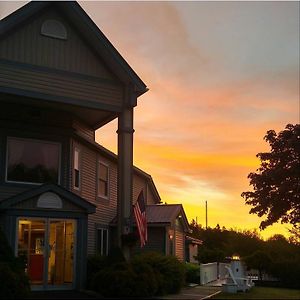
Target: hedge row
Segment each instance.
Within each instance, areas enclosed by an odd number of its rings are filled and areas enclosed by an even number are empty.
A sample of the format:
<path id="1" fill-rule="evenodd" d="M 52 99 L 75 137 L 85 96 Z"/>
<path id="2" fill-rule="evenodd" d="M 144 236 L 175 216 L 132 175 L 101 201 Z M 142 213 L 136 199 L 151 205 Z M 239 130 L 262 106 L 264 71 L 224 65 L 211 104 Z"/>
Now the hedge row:
<path id="1" fill-rule="evenodd" d="M 185 281 L 185 267 L 175 256 L 165 256 L 158 253 L 146 253 L 134 257 L 130 262 L 120 259 L 113 262 L 111 258 L 93 257 L 89 258 L 88 263 L 88 268 L 89 288 L 97 292 L 106 297 L 151 297 L 157 295 L 171 294 L 179 292 Z"/>

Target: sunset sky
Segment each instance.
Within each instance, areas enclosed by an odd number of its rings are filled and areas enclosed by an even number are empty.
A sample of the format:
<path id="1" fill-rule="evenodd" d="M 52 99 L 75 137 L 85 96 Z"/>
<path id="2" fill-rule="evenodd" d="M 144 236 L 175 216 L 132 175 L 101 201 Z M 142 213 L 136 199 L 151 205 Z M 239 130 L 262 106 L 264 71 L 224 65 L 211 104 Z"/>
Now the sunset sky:
<path id="1" fill-rule="evenodd" d="M 221 226 L 253 229 L 259 226 L 260 218 L 248 214 L 250 207 L 245 205 L 240 193 L 249 190 L 247 175 L 259 166 L 256 153 L 270 150 L 263 137 L 268 129 L 282 130 L 287 123 L 299 124 L 299 2 L 79 2 L 83 8 L 147 85 L 150 90 L 139 99 L 135 113 L 134 164 L 152 175 L 163 202 L 183 204 L 189 220 L 197 217 L 199 223 L 205 224 L 205 201 L 208 201 L 208 224 L 213 228 L 218 222 Z M 116 121 L 97 131 L 97 141 L 116 153 Z M 1 18 L 23 5 L 24 2 L 0 2 L 0 14 Z M 260 233 L 266 238 L 275 233 L 287 234 L 286 225 L 275 225 Z"/>

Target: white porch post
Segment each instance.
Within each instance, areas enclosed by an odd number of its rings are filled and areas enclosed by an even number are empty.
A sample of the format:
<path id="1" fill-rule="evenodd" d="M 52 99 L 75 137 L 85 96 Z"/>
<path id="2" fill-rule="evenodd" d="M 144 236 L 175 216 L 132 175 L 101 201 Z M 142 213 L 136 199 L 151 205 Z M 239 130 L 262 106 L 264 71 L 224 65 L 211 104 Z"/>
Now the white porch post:
<path id="1" fill-rule="evenodd" d="M 126 245 L 122 245 L 122 241 L 121 238 L 122 234 L 126 234 L 132 232 L 132 226 L 131 217 L 132 209 L 133 163 L 133 135 L 134 131 L 133 126 L 133 107 L 129 106 L 124 107 L 118 118 L 118 191 L 118 246 L 121 248 L 126 259 L 129 259 L 129 249 Z M 127 95 L 127 102 L 133 96 Z"/>

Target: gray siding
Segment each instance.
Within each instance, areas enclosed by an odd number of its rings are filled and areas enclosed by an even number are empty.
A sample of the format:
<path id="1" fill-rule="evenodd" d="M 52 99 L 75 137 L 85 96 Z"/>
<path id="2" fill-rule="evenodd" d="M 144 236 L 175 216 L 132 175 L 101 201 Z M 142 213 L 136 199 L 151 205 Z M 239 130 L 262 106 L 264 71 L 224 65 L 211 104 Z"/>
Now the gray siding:
<path id="1" fill-rule="evenodd" d="M 77 148 L 80 150 L 81 177 L 81 186 L 79 191 L 75 189 L 72 184 L 71 190 L 87 200 L 97 206 L 96 213 L 88 216 L 88 253 L 93 254 L 95 250 L 95 232 L 96 224 L 108 225 L 117 215 L 117 161 L 113 159 L 109 159 L 101 154 L 101 152 L 89 147 L 74 139 L 72 139 L 71 169 L 73 169 L 73 157 L 74 149 Z M 98 198 L 96 194 L 97 190 L 97 163 L 98 159 L 109 166 L 109 199 Z M 145 199 L 149 205 L 150 204 L 147 197 L 151 193 L 150 189 L 147 190 L 147 179 L 135 173 L 134 172 L 133 181 L 133 203 L 135 203 L 140 192 L 143 188 Z M 165 233 L 157 238 L 154 238 L 156 247 L 157 248 L 159 244 L 164 250 L 165 241 L 160 245 L 161 239 L 165 240 Z M 153 231 L 157 232 L 159 231 L 156 227 Z M 70 176 L 73 177 L 72 171 Z"/>
<path id="2" fill-rule="evenodd" d="M 16 89 L 23 92 L 49 95 L 93 102 L 99 104 L 111 105 L 120 108 L 123 100 L 123 87 L 113 74 L 109 71 L 105 64 L 93 51 L 85 41 L 60 15 L 52 9 L 52 10 L 42 13 L 39 17 L 24 24 L 0 40 L 0 87 L 8 89 Z M 66 41 L 41 35 L 41 26 L 46 19 L 54 19 L 59 21 L 66 27 L 68 36 Z M 117 108 L 112 107 L 111 110 L 116 112 Z"/>
<path id="3" fill-rule="evenodd" d="M 6 183 L 5 181 L 6 167 L 6 151 L 7 137 L 14 137 L 35 139 L 55 142 L 61 144 L 60 169 L 60 185 L 68 189 L 69 184 L 69 178 L 68 174 L 69 166 L 69 138 L 62 134 L 64 131 L 62 127 L 60 128 L 53 126 L 53 113 L 50 111 L 45 112 L 41 111 L 41 118 L 36 118 L 34 121 L 30 119 L 30 114 L 27 115 L 25 105 L 24 107 L 20 106 L 18 110 L 11 111 L 12 115 L 6 114 L 5 116 L 6 120 L 2 120 L 2 113 L 5 114 L 5 107 L 1 107 L 0 120 L 1 127 L 0 130 L 0 188 L 0 201 L 18 194 L 38 186 L 30 184 Z M 57 123 L 60 124 L 60 119 L 57 115 Z M 52 120 L 48 122 L 44 120 Z"/>
<path id="4" fill-rule="evenodd" d="M 143 248 L 140 248 L 139 240 L 133 251 L 135 253 L 139 253 L 142 251 L 153 251 L 165 254 L 165 228 L 163 227 L 148 227 L 148 240 L 146 244 Z"/>
<path id="5" fill-rule="evenodd" d="M 136 203 L 136 202 L 141 191 L 143 190 L 143 193 L 145 201 L 146 201 L 147 197 L 147 186 L 144 178 L 142 178 L 136 174 L 133 174 L 133 204 Z"/>
<path id="6" fill-rule="evenodd" d="M 29 21 L 21 27 L 16 29 L 0 41 L 0 58 L 8 60 L 21 62 L 33 65 L 37 65 L 55 69 L 84 74 L 96 77 L 114 80 L 114 76 L 93 52 L 83 39 L 78 34 L 59 13 L 52 9 L 47 11 L 43 13 L 38 17 Z M 67 31 L 67 40 L 62 40 L 41 35 L 41 26 L 46 19 L 53 19 L 61 22 L 65 27 Z"/>
<path id="7" fill-rule="evenodd" d="M 73 127 L 77 133 L 78 133 L 86 138 L 91 140 L 94 141 L 95 137 L 95 131 L 93 129 L 86 125 L 84 123 L 77 120 L 73 120 Z"/>
<path id="8" fill-rule="evenodd" d="M 100 155 L 97 151 L 91 149 L 83 144 L 73 140 L 73 149 L 76 148 L 80 149 L 81 163 L 81 189 L 78 191 L 72 187 L 72 191 L 97 206 L 95 214 L 89 215 L 88 220 L 88 254 L 93 254 L 95 250 L 95 224 L 101 224 L 108 225 L 116 215 L 117 211 L 117 164 Z M 99 159 L 106 164 L 109 165 L 109 200 L 96 197 L 97 164 L 97 160 Z"/>
<path id="9" fill-rule="evenodd" d="M 183 261 L 185 258 L 185 242 L 184 244 L 185 237 L 184 233 L 180 231 L 176 230 L 175 233 L 175 254 L 179 260 Z"/>
<path id="10" fill-rule="evenodd" d="M 123 91 L 121 87 L 117 85 L 109 84 L 100 80 L 93 80 L 81 79 L 71 74 L 66 74 L 56 73 L 52 71 L 47 71 L 32 67 L 26 66 L 20 66 L 16 64 L 9 64 L 0 60 L 0 75 L 1 73 L 0 86 L 3 88 L 12 89 L 16 89 L 20 91 L 35 94 L 39 96 L 40 94 L 62 97 L 64 98 L 64 103 L 69 98 L 80 101 L 93 102 L 117 107 L 121 106 L 123 94 Z"/>

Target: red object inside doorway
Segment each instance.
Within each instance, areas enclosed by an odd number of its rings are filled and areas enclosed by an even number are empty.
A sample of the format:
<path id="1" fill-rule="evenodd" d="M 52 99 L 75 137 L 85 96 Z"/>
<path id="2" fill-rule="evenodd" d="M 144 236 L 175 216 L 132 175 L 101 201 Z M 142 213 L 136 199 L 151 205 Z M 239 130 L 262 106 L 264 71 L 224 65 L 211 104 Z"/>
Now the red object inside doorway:
<path id="1" fill-rule="evenodd" d="M 28 273 L 29 277 L 31 281 L 42 281 L 43 279 L 43 255 L 41 254 L 34 254 L 30 255 L 30 261 Z"/>

